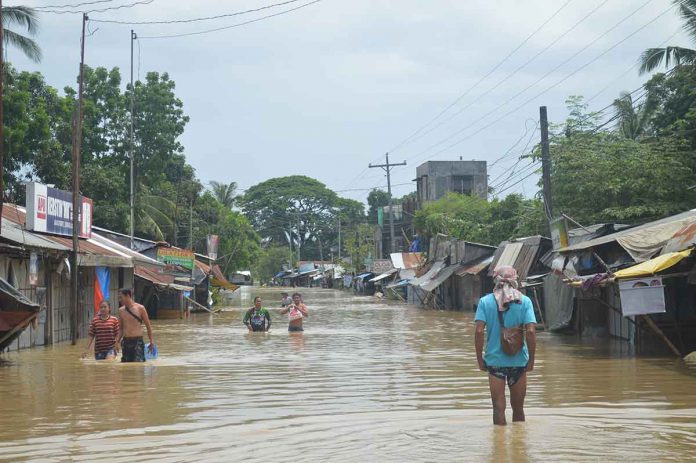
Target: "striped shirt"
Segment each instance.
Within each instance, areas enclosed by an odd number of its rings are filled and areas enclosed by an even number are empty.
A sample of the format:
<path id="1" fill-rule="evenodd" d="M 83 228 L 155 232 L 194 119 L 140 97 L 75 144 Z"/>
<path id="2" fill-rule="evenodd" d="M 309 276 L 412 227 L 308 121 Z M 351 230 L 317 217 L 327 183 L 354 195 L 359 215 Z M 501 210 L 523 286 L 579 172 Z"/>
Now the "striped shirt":
<path id="1" fill-rule="evenodd" d="M 119 322 L 117 318 L 112 316 L 105 320 L 104 320 L 98 315 L 91 320 L 89 331 L 89 335 L 95 337 L 95 353 L 105 352 L 113 348 L 117 338 L 119 330 Z"/>

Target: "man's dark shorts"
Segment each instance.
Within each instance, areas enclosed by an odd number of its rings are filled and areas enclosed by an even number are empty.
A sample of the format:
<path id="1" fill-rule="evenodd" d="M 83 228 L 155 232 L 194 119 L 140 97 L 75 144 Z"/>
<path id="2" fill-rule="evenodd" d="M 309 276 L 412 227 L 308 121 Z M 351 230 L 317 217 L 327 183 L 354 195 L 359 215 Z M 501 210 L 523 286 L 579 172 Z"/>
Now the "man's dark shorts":
<path id="1" fill-rule="evenodd" d="M 114 349 L 109 349 L 109 350 L 101 352 L 95 352 L 95 360 L 106 360 L 108 356 L 111 356 L 116 357 L 116 353 Z"/>
<path id="2" fill-rule="evenodd" d="M 134 338 L 123 338 L 122 343 L 122 362 L 145 362 L 145 348 L 142 336 Z"/>
<path id="3" fill-rule="evenodd" d="M 498 367 L 486 366 L 489 374 L 497 378 L 507 381 L 508 387 L 513 387 L 520 379 L 524 375 L 526 371 L 526 367 Z"/>
<path id="4" fill-rule="evenodd" d="M 303 327 L 297 326 L 289 326 L 288 331 L 291 332 L 304 332 Z"/>

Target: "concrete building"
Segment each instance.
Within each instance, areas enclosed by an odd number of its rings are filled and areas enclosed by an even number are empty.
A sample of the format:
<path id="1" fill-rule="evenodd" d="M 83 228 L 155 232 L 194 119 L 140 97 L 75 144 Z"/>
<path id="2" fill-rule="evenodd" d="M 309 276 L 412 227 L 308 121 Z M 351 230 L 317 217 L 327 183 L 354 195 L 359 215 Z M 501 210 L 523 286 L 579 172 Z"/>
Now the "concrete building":
<path id="1" fill-rule="evenodd" d="M 454 192 L 466 195 L 475 195 L 487 199 L 488 188 L 487 177 L 487 163 L 483 161 L 428 161 L 417 167 L 417 196 L 419 204 L 440 199 L 450 192 Z"/>

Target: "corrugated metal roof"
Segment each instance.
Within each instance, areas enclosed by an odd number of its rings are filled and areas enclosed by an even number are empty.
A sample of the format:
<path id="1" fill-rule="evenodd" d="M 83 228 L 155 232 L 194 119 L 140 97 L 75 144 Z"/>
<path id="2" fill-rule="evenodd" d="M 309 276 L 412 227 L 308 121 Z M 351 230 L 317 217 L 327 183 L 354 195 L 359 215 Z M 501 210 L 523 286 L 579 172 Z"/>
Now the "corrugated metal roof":
<path id="1" fill-rule="evenodd" d="M 490 265 L 488 275 L 492 276 L 497 268 L 504 265 L 512 266 L 516 269 L 520 280 L 524 280 L 527 276 L 529 272 L 534 266 L 540 257 L 539 255 L 545 242 L 551 242 L 548 238 L 537 236 L 517 239 L 513 242 L 503 242 L 494 255 L 492 263 Z"/>
<path id="2" fill-rule="evenodd" d="M 428 282 L 437 276 L 440 272 L 440 271 L 446 267 L 444 260 L 439 260 L 434 262 L 428 271 L 424 274 L 416 278 L 412 279 L 409 283 L 410 285 L 420 287 Z"/>
<path id="3" fill-rule="evenodd" d="M 44 237 L 44 236 L 24 230 L 21 226 L 11 220 L 3 220 L 1 234 L 2 238 L 27 247 L 45 249 L 64 252 L 70 251 L 71 248 L 62 245 Z"/>
<path id="4" fill-rule="evenodd" d="M 488 257 L 475 263 L 463 266 L 455 272 L 457 276 L 474 275 L 478 274 L 486 270 L 490 266 L 493 261 L 493 256 Z"/>
<path id="5" fill-rule="evenodd" d="M 379 281 L 388 277 L 398 272 L 398 269 L 392 269 L 376 277 L 368 281 L 373 282 Z"/>
<path id="6" fill-rule="evenodd" d="M 421 253 L 393 253 L 390 255 L 392 262 L 393 266 L 398 269 L 411 269 L 418 268 L 425 261 Z"/>
<path id="7" fill-rule="evenodd" d="M 462 267 L 458 264 L 454 264 L 456 265 L 451 265 L 444 268 L 436 275 L 428 281 L 420 284 L 420 286 L 423 290 L 431 292 L 441 285 L 445 281 L 451 277 L 454 272 Z"/>
<path id="8" fill-rule="evenodd" d="M 645 230 L 654 227 L 660 228 L 660 226 L 672 224 L 672 223 L 687 220 L 691 218 L 696 218 L 696 208 L 673 216 L 627 229 L 608 235 L 573 245 L 559 250 L 559 252 L 563 253 L 583 250 L 613 242 L 622 237 L 630 235 L 638 231 Z"/>
<path id="9" fill-rule="evenodd" d="M 79 247 L 80 259 L 80 265 L 100 265 L 132 267 L 132 259 L 117 251 L 102 245 L 92 240 L 81 239 Z M 20 227 L 20 231 L 25 236 L 33 235 L 34 237 L 39 238 L 44 242 L 49 241 L 60 246 L 57 249 L 72 251 L 72 238 L 53 235 L 44 234 L 23 230 L 26 220 L 25 209 L 13 204 L 4 204 L 2 214 L 3 218 L 8 220 Z M 56 249 L 55 245 L 48 249 Z M 99 257 L 107 257 L 107 259 L 99 259 Z M 24 241 L 14 241 L 22 244 Z M 30 246 L 27 241 L 26 245 Z"/>

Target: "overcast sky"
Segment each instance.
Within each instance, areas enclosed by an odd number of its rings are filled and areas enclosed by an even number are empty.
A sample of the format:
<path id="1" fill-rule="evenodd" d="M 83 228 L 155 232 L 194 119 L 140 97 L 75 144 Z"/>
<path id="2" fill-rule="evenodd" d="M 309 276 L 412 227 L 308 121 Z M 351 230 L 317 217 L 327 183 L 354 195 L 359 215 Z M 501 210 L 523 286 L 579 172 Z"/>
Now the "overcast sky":
<path id="1" fill-rule="evenodd" d="M 381 169 L 366 169 L 368 163 L 383 161 L 385 152 L 391 151 L 391 161 L 408 161 L 408 166 L 394 169 L 395 196 L 413 191 L 416 166 L 427 160 L 472 159 L 494 161 L 513 148 L 509 155 L 488 169 L 491 180 L 503 174 L 503 181 L 526 145 L 528 151 L 540 138 L 535 129 L 540 105 L 548 106 L 550 121 L 562 121 L 566 115 L 564 100 L 569 95 L 585 95 L 592 109 L 604 108 L 623 90 L 636 90 L 645 80 L 634 67 L 641 50 L 669 41 L 671 45 L 690 46 L 687 36 L 679 31 L 680 20 L 668 0 L 572 0 L 562 8 L 566 0 L 323 0 L 292 12 L 244 26 L 207 34 L 165 39 L 141 39 L 135 70 L 142 77 L 149 71 L 169 72 L 191 120 L 182 139 L 187 157 L 203 181 L 236 181 L 242 189 L 272 177 L 299 174 L 315 177 L 344 196 L 365 201 L 369 188 L 387 185 Z M 86 63 L 91 66 L 120 67 L 125 81 L 129 75 L 129 38 L 131 26 L 141 37 L 192 32 L 231 25 L 309 3 L 305 0 L 256 13 L 198 23 L 137 26 L 90 23 L 90 28 L 97 31 L 87 40 Z M 74 86 L 78 69 L 80 14 L 42 14 L 38 40 L 45 54 L 41 64 L 30 63 L 10 49 L 9 60 L 22 70 L 40 70 L 54 87 Z M 231 13 L 277 3 L 283 0 L 155 0 L 150 4 L 90 14 L 91 19 L 172 20 Z M 531 196 L 536 192 L 536 175 L 516 185 L 515 181 L 527 174 L 522 170 L 509 190 Z M 482 82 L 485 76 L 561 7 L 560 12 Z M 459 101 L 409 143 L 400 144 L 463 95 Z M 34 6 L 77 3 L 85 0 L 4 2 Z M 136 0 L 116 0 L 93 8 L 130 4 Z"/>

